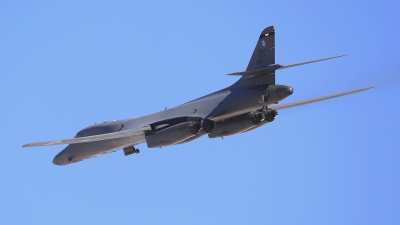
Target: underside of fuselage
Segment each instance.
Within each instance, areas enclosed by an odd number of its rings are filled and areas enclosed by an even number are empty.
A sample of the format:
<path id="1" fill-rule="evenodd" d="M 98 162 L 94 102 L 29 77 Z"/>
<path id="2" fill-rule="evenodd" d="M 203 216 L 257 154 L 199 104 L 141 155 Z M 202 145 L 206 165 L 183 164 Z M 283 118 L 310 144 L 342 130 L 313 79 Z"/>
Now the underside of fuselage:
<path id="1" fill-rule="evenodd" d="M 186 117 L 212 120 L 216 123 L 239 115 L 248 113 L 252 111 L 259 110 L 266 106 L 282 100 L 290 95 L 294 91 L 291 87 L 280 85 L 260 85 L 251 87 L 239 88 L 227 88 L 214 93 L 176 107 L 147 116 L 125 120 L 107 122 L 90 126 L 78 132 L 76 137 L 80 137 L 122 131 L 149 124 L 154 124 L 158 122 L 162 119 L 167 120 Z M 142 143 L 146 141 L 146 134 L 129 137 L 121 138 L 110 140 L 73 144 L 68 145 L 65 149 L 55 156 L 53 163 L 57 165 L 64 165 L 80 161 Z M 199 133 L 186 139 L 172 144 L 177 144 L 194 140 L 206 133 L 203 132 Z"/>

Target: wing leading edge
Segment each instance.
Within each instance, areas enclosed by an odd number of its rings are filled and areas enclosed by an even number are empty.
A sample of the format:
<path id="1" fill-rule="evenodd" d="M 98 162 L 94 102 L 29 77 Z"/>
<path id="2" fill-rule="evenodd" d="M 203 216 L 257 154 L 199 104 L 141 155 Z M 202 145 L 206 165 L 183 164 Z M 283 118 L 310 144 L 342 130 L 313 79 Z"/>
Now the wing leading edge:
<path id="1" fill-rule="evenodd" d="M 151 131 L 151 127 L 148 125 L 136 130 L 129 130 L 117 132 L 108 133 L 104 134 L 81 137 L 68 139 L 64 139 L 51 141 L 39 142 L 29 143 L 22 146 L 23 147 L 28 147 L 47 146 L 55 145 L 68 144 L 73 144 L 90 142 L 106 140 L 114 139 L 119 138 L 130 137 L 140 135 L 144 135 L 145 133 L 146 132 Z"/>

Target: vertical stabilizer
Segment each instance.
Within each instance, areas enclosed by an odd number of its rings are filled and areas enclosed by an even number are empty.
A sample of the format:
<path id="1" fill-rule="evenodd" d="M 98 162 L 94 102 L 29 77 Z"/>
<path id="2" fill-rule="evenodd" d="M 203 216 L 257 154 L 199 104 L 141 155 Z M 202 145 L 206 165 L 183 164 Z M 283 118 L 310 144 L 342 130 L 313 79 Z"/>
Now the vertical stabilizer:
<path id="1" fill-rule="evenodd" d="M 243 85 L 258 85 L 275 84 L 275 70 L 283 66 L 281 65 L 275 65 L 275 26 L 271 26 L 266 28 L 262 31 L 260 35 L 248 65 L 246 71 L 239 72 L 228 74 L 231 75 L 245 75 L 234 84 Z"/>
<path id="2" fill-rule="evenodd" d="M 246 70 L 246 71 L 259 69 L 271 64 L 275 64 L 275 26 L 271 26 L 264 29 L 259 37 L 258 41 L 255 48 Z"/>

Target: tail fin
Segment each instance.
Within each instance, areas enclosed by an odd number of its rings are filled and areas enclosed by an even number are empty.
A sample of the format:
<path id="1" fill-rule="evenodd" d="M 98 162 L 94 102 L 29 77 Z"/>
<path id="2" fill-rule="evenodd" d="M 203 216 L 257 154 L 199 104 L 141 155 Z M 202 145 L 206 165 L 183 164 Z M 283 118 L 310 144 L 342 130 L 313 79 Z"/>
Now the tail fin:
<path id="1" fill-rule="evenodd" d="M 238 75 L 242 76 L 238 83 L 241 84 L 249 84 L 253 83 L 258 85 L 263 84 L 275 84 L 275 71 L 277 70 L 289 68 L 322 61 L 328 60 L 345 56 L 346 55 L 341 55 L 333 57 L 325 58 L 293 64 L 286 65 L 280 64 L 275 64 L 275 26 L 271 26 L 266 28 L 262 31 L 248 65 L 246 71 L 236 72 L 228 74 L 229 75 Z M 253 78 L 254 82 L 248 81 Z M 261 79 L 259 79 L 259 75 Z"/>
<path id="2" fill-rule="evenodd" d="M 258 40 L 257 44 L 255 48 L 252 56 L 250 60 L 247 68 L 246 71 L 260 69 L 260 68 L 264 68 L 269 65 L 271 64 L 275 64 L 275 29 L 274 25 L 269 27 L 265 28 L 262 32 Z"/>

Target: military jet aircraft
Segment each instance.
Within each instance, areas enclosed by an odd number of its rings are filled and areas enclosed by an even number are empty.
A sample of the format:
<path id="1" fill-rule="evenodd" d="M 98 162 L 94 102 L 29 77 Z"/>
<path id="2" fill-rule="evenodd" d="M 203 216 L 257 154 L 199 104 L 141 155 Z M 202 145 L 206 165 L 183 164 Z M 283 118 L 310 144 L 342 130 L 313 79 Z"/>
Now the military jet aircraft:
<path id="1" fill-rule="evenodd" d="M 246 70 L 229 74 L 241 77 L 237 82 L 228 87 L 210 94 L 183 104 L 176 107 L 149 115 L 137 118 L 107 122 L 90 126 L 79 131 L 74 138 L 52 141 L 31 143 L 23 145 L 23 147 L 45 146 L 51 145 L 70 144 L 53 158 L 53 163 L 57 165 L 65 165 L 77 162 L 107 153 L 122 149 L 125 155 L 136 154 L 140 151 L 133 146 L 146 142 L 149 149 L 190 142 L 207 134 L 209 138 L 214 138 L 227 136 L 254 130 L 273 121 L 277 116 L 279 110 L 325 100 L 359 92 L 372 88 L 368 87 L 308 100 L 282 105 L 274 105 L 294 93 L 293 87 L 275 84 L 275 72 L 279 70 L 340 57 L 344 55 L 288 65 L 275 64 L 275 27 L 271 26 L 264 29 L 258 38 L 257 43 Z"/>

